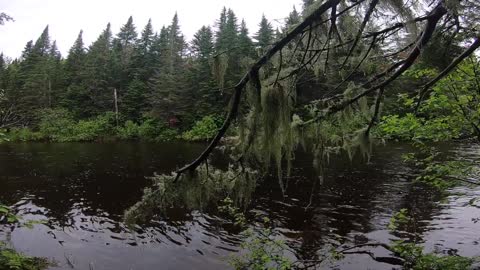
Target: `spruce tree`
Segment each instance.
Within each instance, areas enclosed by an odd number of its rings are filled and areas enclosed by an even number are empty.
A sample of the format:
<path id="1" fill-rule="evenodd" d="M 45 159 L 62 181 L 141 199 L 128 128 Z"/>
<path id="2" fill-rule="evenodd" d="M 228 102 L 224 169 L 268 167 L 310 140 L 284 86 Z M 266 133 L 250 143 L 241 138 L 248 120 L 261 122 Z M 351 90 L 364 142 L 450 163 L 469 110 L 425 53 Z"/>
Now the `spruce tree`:
<path id="1" fill-rule="evenodd" d="M 21 98 L 18 105 L 30 121 L 35 122 L 35 116 L 38 109 L 46 108 L 51 105 L 50 98 L 50 82 L 48 65 L 51 49 L 48 24 L 30 50 L 28 43 L 25 52 L 26 57 L 22 66 L 21 75 L 23 81 Z"/>
<path id="2" fill-rule="evenodd" d="M 241 58 L 245 58 L 246 57 L 253 58 L 255 57 L 255 53 L 254 46 L 253 42 L 249 35 L 249 31 L 246 25 L 246 24 L 245 20 L 242 20 L 240 27 L 240 32 L 238 38 L 238 44 Z"/>
<path id="3" fill-rule="evenodd" d="M 260 54 L 263 54 L 269 46 L 273 43 L 274 37 L 274 32 L 273 28 L 271 24 L 263 14 L 262 18 L 260 23 L 258 32 L 256 33 L 254 37 L 257 40 L 256 45 L 260 52 Z"/>
<path id="4" fill-rule="evenodd" d="M 172 118 L 182 118 L 186 116 L 186 109 L 192 105 L 184 100 L 188 95 L 186 88 L 185 81 L 186 74 L 185 71 L 185 62 L 183 57 L 186 49 L 186 46 L 183 35 L 181 32 L 177 13 L 175 14 L 169 27 L 162 30 L 157 44 L 160 50 L 160 57 L 159 61 L 160 65 L 152 81 L 151 88 L 151 92 L 148 99 L 154 115 L 159 117 L 164 120 Z"/>
<path id="5" fill-rule="evenodd" d="M 81 71 L 83 70 L 85 63 L 86 51 L 84 46 L 83 37 L 83 32 L 81 29 L 73 45 L 70 49 L 67 58 L 65 62 L 65 71 L 66 81 L 68 85 L 73 84 L 77 84 L 81 82 Z"/>
<path id="6" fill-rule="evenodd" d="M 137 41 L 135 48 L 134 60 L 135 76 L 141 80 L 148 81 L 153 74 L 154 70 L 155 60 L 155 53 L 153 52 L 154 48 L 153 44 L 155 40 L 155 34 L 154 34 L 151 20 L 150 18 L 148 22 L 142 32 L 141 37 Z"/>
<path id="7" fill-rule="evenodd" d="M 113 42 L 113 46 L 111 64 L 113 69 L 111 73 L 114 83 L 113 87 L 115 87 L 120 96 L 124 93 L 123 92 L 127 87 L 134 74 L 134 56 L 137 39 L 137 34 L 133 22 L 133 18 L 130 16 L 126 24 L 121 27 L 120 31 L 117 35 Z"/>
<path id="8" fill-rule="evenodd" d="M 106 111 L 110 111 L 114 109 L 113 96 L 113 82 L 111 77 L 112 69 L 112 36 L 110 23 L 108 23 L 107 27 L 90 47 L 86 56 L 84 72 L 83 73 L 84 78 L 83 85 L 75 87 L 75 89 L 68 89 L 74 93 L 69 93 L 70 95 L 74 95 L 78 101 L 77 110 L 76 114 L 80 117 L 86 117 L 93 116 Z"/>
<path id="9" fill-rule="evenodd" d="M 227 43 L 225 35 L 225 30 L 227 22 L 227 10 L 224 6 L 221 12 L 219 20 L 216 22 L 215 43 L 215 47 L 217 52 L 219 52 L 223 51 L 227 49 L 226 43 Z"/>
<path id="10" fill-rule="evenodd" d="M 213 33 L 210 27 L 204 26 L 193 36 L 191 48 L 194 57 L 190 75 L 190 85 L 192 96 L 194 100 L 195 110 L 199 116 L 203 116 L 214 113 L 218 113 L 219 107 L 221 103 L 220 93 L 211 72 L 211 68 L 210 63 L 215 52 L 213 37 Z"/>
<path id="11" fill-rule="evenodd" d="M 291 12 L 290 13 L 287 19 L 286 19 L 284 31 L 288 31 L 291 27 L 301 22 L 301 17 L 299 13 L 297 11 L 295 6 L 293 6 L 293 11 Z"/>
<path id="12" fill-rule="evenodd" d="M 51 45 L 46 67 L 48 75 L 48 108 L 56 107 L 60 105 L 61 99 L 65 93 L 65 78 L 64 67 L 62 63 L 62 58 L 55 41 L 53 41 L 52 45 Z"/>

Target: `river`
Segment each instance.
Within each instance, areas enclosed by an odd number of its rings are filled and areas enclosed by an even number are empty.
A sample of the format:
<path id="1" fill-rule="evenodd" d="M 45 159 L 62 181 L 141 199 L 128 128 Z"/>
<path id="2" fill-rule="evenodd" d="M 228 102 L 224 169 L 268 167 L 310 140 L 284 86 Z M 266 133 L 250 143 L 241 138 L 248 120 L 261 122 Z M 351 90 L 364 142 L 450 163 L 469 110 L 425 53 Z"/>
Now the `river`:
<path id="1" fill-rule="evenodd" d="M 24 220 L 43 220 L 45 224 L 35 224 L 33 228 L 21 227 L 9 228 L 0 226 L 0 240 L 7 240 L 12 247 L 29 255 L 47 257 L 57 262 L 57 269 L 229 269 L 228 258 L 239 251 L 242 235 L 221 225 L 221 218 L 214 213 L 173 209 L 165 216 L 131 232 L 122 221 L 124 211 L 140 199 L 143 190 L 151 181 L 145 178 L 156 173 L 167 173 L 195 157 L 204 148 L 203 144 L 169 143 L 117 143 L 6 143 L 0 145 L 0 202 L 12 206 Z M 427 187 L 411 184 L 413 169 L 402 162 L 401 155 L 412 150 L 408 145 L 389 144 L 375 149 L 369 163 L 357 156 L 353 160 L 343 157 L 333 157 L 326 170 L 323 182 L 319 180 L 308 155 L 299 153 L 293 167 L 292 174 L 283 191 L 274 177 L 266 179 L 257 185 L 247 212 L 248 221 L 254 222 L 256 215 L 269 217 L 279 238 L 289 247 L 291 259 L 318 260 L 332 246 L 350 246 L 360 243 L 373 242 L 388 243 L 402 236 L 390 232 L 387 228 L 391 215 L 403 208 L 409 209 L 417 222 L 415 232 L 419 234 L 426 251 L 467 256 L 480 256 L 480 221 L 480 209 L 468 203 L 472 198 L 480 197 L 480 188 L 460 186 L 450 190 L 448 196 L 440 196 Z M 393 255 L 382 247 L 354 249 L 341 260 L 325 260 L 316 269 L 400 269 Z M 480 147 L 476 145 L 458 145 L 445 148 L 449 155 L 479 161 Z"/>

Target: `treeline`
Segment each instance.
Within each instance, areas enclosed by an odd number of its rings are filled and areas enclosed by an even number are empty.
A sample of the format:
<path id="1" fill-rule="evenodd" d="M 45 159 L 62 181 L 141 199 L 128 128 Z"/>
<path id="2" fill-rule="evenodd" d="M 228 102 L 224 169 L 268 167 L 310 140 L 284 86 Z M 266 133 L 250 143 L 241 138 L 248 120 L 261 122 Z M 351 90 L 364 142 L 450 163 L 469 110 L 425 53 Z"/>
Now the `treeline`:
<path id="1" fill-rule="evenodd" d="M 222 115 L 230 93 L 229 89 L 239 80 L 247 66 L 270 46 L 281 32 L 299 21 L 301 17 L 294 7 L 283 29 L 275 30 L 270 22 L 263 16 L 257 33 L 251 37 L 244 20 L 240 21 L 232 10 L 224 8 L 214 27 L 202 26 L 196 33 L 191 41 L 187 42 L 182 32 L 177 14 L 173 17 L 171 24 L 155 32 L 150 19 L 139 34 L 131 16 L 115 36 L 109 23 L 97 39 L 87 48 L 84 43 L 81 30 L 66 58 L 62 58 L 55 41 L 50 37 L 48 26 L 35 42 L 29 41 L 26 45 L 20 58 L 8 62 L 0 55 L 0 82 L 1 96 L 0 128 L 27 127 L 37 130 L 45 113 L 51 114 L 53 109 L 66 110 L 71 118 L 77 120 L 92 119 L 113 111 L 121 126 L 126 121 L 141 123 L 151 118 L 168 125 L 187 129 L 204 116 L 213 115 Z"/>

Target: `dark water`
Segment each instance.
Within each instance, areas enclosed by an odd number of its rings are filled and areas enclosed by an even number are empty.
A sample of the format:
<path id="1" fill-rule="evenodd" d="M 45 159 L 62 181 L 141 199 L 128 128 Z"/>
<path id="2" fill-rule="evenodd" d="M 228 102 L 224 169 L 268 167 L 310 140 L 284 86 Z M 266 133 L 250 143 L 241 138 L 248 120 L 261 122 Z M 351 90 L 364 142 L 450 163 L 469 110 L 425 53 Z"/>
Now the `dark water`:
<path id="1" fill-rule="evenodd" d="M 0 144 L 0 201 L 15 207 L 25 220 L 47 220 L 46 224 L 37 224 L 32 229 L 21 227 L 0 229 L 0 239 L 7 239 L 13 247 L 30 255 L 47 257 L 56 260 L 60 269 L 227 269 L 228 255 L 239 250 L 240 236 L 221 225 L 215 215 L 196 211 L 170 211 L 169 216 L 131 233 L 122 222 L 123 212 L 141 198 L 143 188 L 150 183 L 145 177 L 158 173 L 167 173 L 191 159 L 203 149 L 202 145 L 178 143 L 166 144 L 119 143 L 105 144 L 88 144 L 80 143 L 56 144 Z M 287 243 L 291 259 L 318 260 L 333 246 L 348 247 L 358 243 L 373 242 L 387 243 L 403 235 L 393 235 L 386 229 L 392 213 L 407 207 L 413 214 L 417 224 L 414 230 L 419 233 L 427 251 L 468 256 L 480 256 L 480 222 L 475 222 L 480 216 L 480 209 L 467 204 L 471 199 L 480 195 L 480 189 L 461 187 L 451 190 L 449 197 L 441 197 L 428 188 L 410 184 L 414 171 L 401 161 L 401 155 L 412 150 L 406 146 L 391 144 L 375 150 L 368 165 L 362 159 L 332 158 L 325 177 L 321 182 L 312 167 L 312 160 L 306 155 L 298 155 L 291 177 L 282 184 L 286 188 L 283 192 L 275 178 L 264 180 L 256 189 L 247 215 L 252 222 L 258 214 L 270 218 L 280 238 Z M 398 269 L 392 254 L 380 246 L 354 250 L 340 261 L 323 261 L 316 269 Z M 479 161 L 480 149 L 478 145 L 459 145 L 448 148 L 451 156 L 460 156 Z"/>

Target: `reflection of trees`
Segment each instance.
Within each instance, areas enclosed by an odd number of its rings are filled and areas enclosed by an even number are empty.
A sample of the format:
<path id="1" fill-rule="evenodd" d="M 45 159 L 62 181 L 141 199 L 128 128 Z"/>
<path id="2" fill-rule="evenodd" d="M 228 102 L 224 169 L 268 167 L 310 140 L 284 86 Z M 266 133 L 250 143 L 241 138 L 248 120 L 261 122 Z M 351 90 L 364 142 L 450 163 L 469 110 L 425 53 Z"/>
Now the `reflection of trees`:
<path id="1" fill-rule="evenodd" d="M 337 246 L 347 242 L 369 241 L 358 235 L 376 230 L 384 229 L 391 214 L 401 208 L 416 208 L 419 214 L 418 219 L 429 220 L 435 210 L 434 205 L 431 201 L 431 194 L 428 189 L 409 184 L 412 177 L 412 170 L 401 162 L 401 154 L 408 152 L 408 147 L 392 145 L 376 149 L 369 165 L 360 159 L 349 160 L 345 155 L 337 156 L 331 160 L 325 173 L 323 184 L 319 181 L 317 172 L 311 167 L 311 157 L 298 153 L 289 186 L 283 200 L 282 191 L 278 186 L 275 179 L 265 180 L 258 189 L 252 204 L 257 211 L 265 212 L 281 231 L 290 247 L 296 250 L 299 259 L 310 260 L 318 260 L 322 250 L 328 252 L 328 246 Z M 389 243 L 390 239 L 384 239 L 384 243 Z"/>
<path id="2" fill-rule="evenodd" d="M 56 144 L 32 143 L 20 143 L 18 144 L 1 144 L 0 149 L 0 200 L 12 205 L 24 199 L 31 200 L 33 204 L 41 208 L 45 208 L 46 215 L 54 222 L 58 222 L 61 226 L 68 226 L 75 222 L 74 217 L 79 215 L 92 216 L 101 216 L 108 215 L 112 220 L 121 221 L 124 210 L 139 200 L 143 189 L 148 182 L 144 175 L 152 175 L 154 171 L 164 172 L 173 169 L 177 164 L 197 154 L 202 145 L 176 144 L 134 144 L 126 143 L 104 144 L 74 143 Z"/>

